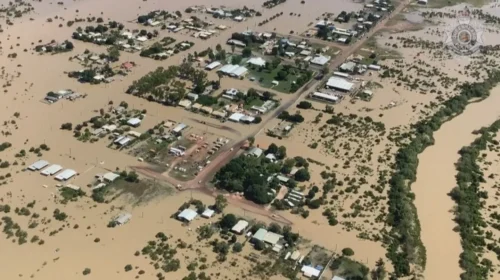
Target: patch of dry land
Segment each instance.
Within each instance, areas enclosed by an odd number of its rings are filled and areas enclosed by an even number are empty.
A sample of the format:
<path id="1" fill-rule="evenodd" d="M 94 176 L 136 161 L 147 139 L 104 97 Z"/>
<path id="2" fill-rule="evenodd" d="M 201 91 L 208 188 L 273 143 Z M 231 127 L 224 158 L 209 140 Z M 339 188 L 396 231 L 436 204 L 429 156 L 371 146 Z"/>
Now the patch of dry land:
<path id="1" fill-rule="evenodd" d="M 499 272 L 498 216 L 495 199 L 498 135 L 481 131 L 480 153 L 455 153 L 474 140 L 473 131 L 494 122 L 498 115 L 498 20 L 494 6 L 471 10 L 473 17 L 483 25 L 481 48 L 469 57 L 458 57 L 442 39 L 462 6 L 432 10 L 408 3 L 381 4 L 379 16 L 375 4 L 339 1 L 209 1 L 90 1 L 15 1 L 1 5 L 0 74 L 0 258 L 2 279 L 282 279 L 331 278 L 360 279 L 409 279 L 422 276 L 428 279 L 459 279 L 493 279 Z M 336 41 L 358 27 L 358 33 L 348 45 L 325 38 L 311 23 L 355 12 L 334 35 Z M 471 164 L 457 172 L 475 171 L 463 176 L 475 189 L 455 181 L 455 162 Z M 340 91 L 337 84 L 352 84 L 350 90 Z M 360 19 L 377 21 L 359 27 Z M 230 72 L 226 64 L 236 65 Z"/>

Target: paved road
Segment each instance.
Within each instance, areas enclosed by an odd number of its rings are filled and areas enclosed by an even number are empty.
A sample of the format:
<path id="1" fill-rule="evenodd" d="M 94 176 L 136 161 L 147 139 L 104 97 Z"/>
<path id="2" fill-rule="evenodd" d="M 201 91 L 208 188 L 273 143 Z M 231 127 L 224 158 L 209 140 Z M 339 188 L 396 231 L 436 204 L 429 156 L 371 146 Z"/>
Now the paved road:
<path id="1" fill-rule="evenodd" d="M 155 172 L 154 169 L 143 167 L 131 167 L 136 171 L 151 177 L 168 182 L 176 186 L 181 185 L 184 190 L 191 190 L 196 189 L 210 195 L 216 196 L 220 192 L 211 189 L 207 186 L 206 182 L 210 181 L 214 174 L 225 165 L 240 152 L 240 148 L 249 137 L 253 137 L 262 131 L 269 121 L 276 118 L 280 113 L 287 110 L 301 98 L 320 85 L 323 81 L 312 80 L 296 92 L 293 97 L 283 103 L 271 114 L 265 116 L 260 124 L 248 126 L 248 132 L 240 137 L 232 147 L 228 147 L 208 166 L 197 175 L 195 179 L 185 182 L 179 181 L 173 178 L 164 176 Z M 337 69 L 345 60 L 359 49 L 364 43 L 378 32 L 386 27 L 388 20 L 401 12 L 410 2 L 406 1 L 398 6 L 391 14 L 380 21 L 370 32 L 366 34 L 352 45 L 341 47 L 342 52 L 334 58 L 329 65 L 329 69 Z M 229 196 L 229 201 L 238 205 L 246 210 L 257 214 L 261 214 L 282 223 L 291 223 L 279 215 L 272 214 L 261 206 L 242 199 L 234 199 Z"/>

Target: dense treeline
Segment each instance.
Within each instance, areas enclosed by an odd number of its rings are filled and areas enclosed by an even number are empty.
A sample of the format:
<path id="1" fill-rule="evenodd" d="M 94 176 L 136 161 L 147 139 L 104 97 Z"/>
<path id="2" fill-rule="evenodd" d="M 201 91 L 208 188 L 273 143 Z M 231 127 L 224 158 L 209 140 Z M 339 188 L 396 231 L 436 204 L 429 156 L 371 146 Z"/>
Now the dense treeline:
<path id="1" fill-rule="evenodd" d="M 415 134 L 411 142 L 399 150 L 396 156 L 395 170 L 390 181 L 390 189 L 388 193 L 389 201 L 389 211 L 387 223 L 392 227 L 390 235 L 387 257 L 393 262 L 394 272 L 397 277 L 407 276 L 411 274 L 411 264 L 415 265 L 424 270 L 426 261 L 426 251 L 420 238 L 420 225 L 413 202 L 414 196 L 410 189 L 410 185 L 415 181 L 418 162 L 418 154 L 434 143 L 433 132 L 438 130 L 442 124 L 451 118 L 463 112 L 468 103 L 476 99 L 482 99 L 488 97 L 490 89 L 500 81 L 500 71 L 489 72 L 489 78 L 483 82 L 471 83 L 465 83 L 461 85 L 459 94 L 443 103 L 441 109 L 430 118 L 419 122 L 413 126 Z"/>
<path id="2" fill-rule="evenodd" d="M 487 198 L 487 192 L 480 190 L 480 183 L 484 181 L 484 176 L 477 162 L 481 152 L 487 148 L 487 144 L 492 142 L 496 134 L 500 128 L 500 119 L 489 127 L 480 130 L 481 136 L 474 141 L 470 146 L 462 148 L 460 151 L 461 156 L 456 166 L 458 172 L 456 176 L 457 186 L 451 191 L 450 195 L 457 204 L 456 215 L 455 221 L 458 223 L 459 227 L 463 252 L 460 256 L 460 266 L 465 270 L 461 275 L 462 280 L 488 279 L 488 272 L 492 265 L 491 261 L 484 259 L 480 261 L 478 255 L 482 253 L 486 245 L 486 241 L 483 235 L 484 231 L 478 229 L 486 227 L 486 223 L 481 215 L 480 210 L 482 206 L 481 198 Z"/>

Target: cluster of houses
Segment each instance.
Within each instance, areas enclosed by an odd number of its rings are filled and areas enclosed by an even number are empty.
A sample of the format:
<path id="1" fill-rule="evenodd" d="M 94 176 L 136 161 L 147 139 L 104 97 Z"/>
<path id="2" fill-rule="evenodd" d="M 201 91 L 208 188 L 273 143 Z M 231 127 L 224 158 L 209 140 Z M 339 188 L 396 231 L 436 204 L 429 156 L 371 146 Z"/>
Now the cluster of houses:
<path id="1" fill-rule="evenodd" d="M 69 169 L 67 169 L 63 170 L 63 167 L 57 164 L 53 164 L 49 166 L 49 162 L 44 160 L 39 160 L 29 166 L 28 167 L 27 169 L 31 171 L 38 171 L 43 170 L 39 173 L 45 176 L 54 176 L 55 180 L 63 182 L 67 181 L 73 177 L 78 174 L 75 170 Z"/>
<path id="2" fill-rule="evenodd" d="M 121 176 L 117 174 L 112 172 L 108 172 L 104 174 L 97 174 L 95 175 L 96 179 L 97 179 L 95 184 L 91 188 L 92 192 L 93 191 L 100 189 L 117 180 L 117 179 Z"/>

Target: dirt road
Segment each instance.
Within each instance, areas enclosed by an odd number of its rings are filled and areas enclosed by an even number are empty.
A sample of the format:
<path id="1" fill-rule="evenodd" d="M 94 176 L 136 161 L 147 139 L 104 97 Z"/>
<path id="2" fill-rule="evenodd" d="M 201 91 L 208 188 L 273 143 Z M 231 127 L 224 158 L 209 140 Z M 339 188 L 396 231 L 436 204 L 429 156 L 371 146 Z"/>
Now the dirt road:
<path id="1" fill-rule="evenodd" d="M 296 92 L 293 97 L 282 104 L 271 114 L 264 117 L 261 123 L 257 125 L 249 126 L 248 133 L 241 136 L 231 148 L 227 147 L 212 163 L 201 171 L 193 180 L 185 182 L 179 181 L 173 178 L 164 176 L 156 172 L 153 168 L 143 167 L 131 167 L 135 170 L 143 175 L 155 178 L 159 180 L 165 181 L 175 186 L 181 185 L 183 190 L 187 190 L 191 191 L 195 190 L 215 196 L 220 192 L 209 187 L 207 184 L 216 172 L 236 156 L 244 142 L 247 138 L 257 135 L 267 124 L 271 120 L 275 118 L 282 112 L 287 110 L 301 98 L 324 81 L 313 80 Z M 341 46 L 342 52 L 329 64 L 329 68 L 334 69 L 338 68 L 346 59 L 354 53 L 369 39 L 379 31 L 385 28 L 388 20 L 400 13 L 410 2 L 406 1 L 398 6 L 391 14 L 380 21 L 370 32 L 366 34 L 352 45 L 346 46 Z M 228 201 L 248 211 L 265 216 L 282 223 L 289 223 L 291 222 L 272 211 L 265 208 L 264 206 L 258 205 L 244 199 L 228 196 Z"/>

